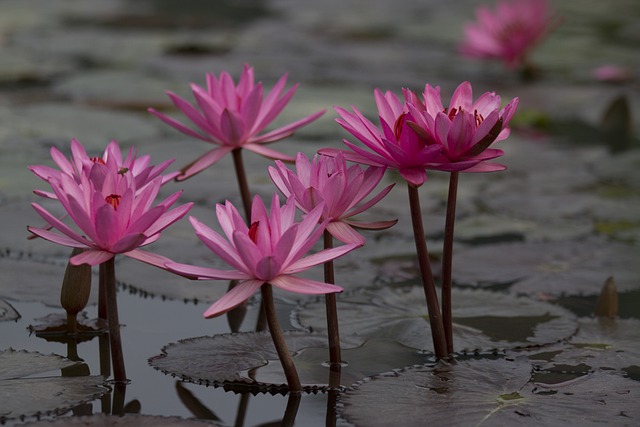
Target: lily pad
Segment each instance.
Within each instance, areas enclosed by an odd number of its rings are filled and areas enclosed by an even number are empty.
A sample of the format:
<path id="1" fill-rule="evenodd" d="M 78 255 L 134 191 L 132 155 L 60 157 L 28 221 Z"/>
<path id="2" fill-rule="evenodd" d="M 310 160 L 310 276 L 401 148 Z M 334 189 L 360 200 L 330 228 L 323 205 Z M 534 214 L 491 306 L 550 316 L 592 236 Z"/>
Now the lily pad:
<path id="1" fill-rule="evenodd" d="M 571 313 L 559 307 L 524 297 L 517 297 L 503 293 L 454 288 L 452 295 L 453 303 L 453 327 L 454 349 L 458 351 L 483 351 L 548 344 L 570 337 L 576 330 L 576 321 Z M 429 322 L 427 316 L 425 299 L 422 287 L 399 288 L 387 287 L 376 290 L 365 290 L 348 295 L 338 297 L 338 308 L 341 340 L 345 346 L 357 346 L 372 338 L 392 339 L 410 348 L 433 351 Z M 298 325 L 318 333 L 325 333 L 326 322 L 324 301 L 319 300 L 294 310 L 293 317 Z"/>
<path id="2" fill-rule="evenodd" d="M 636 403 L 640 395 L 640 384 L 612 373 L 598 372 L 584 376 L 572 382 L 543 387 L 531 381 L 532 365 L 527 361 L 489 360 L 462 361 L 454 365 L 434 368 L 411 368 L 396 374 L 383 375 L 364 382 L 352 390 L 347 391 L 341 398 L 341 416 L 357 426 L 373 427 L 395 425 L 433 425 L 550 426 L 579 424 L 583 426 L 616 425 L 635 425 L 640 418 L 640 409 Z"/>
<path id="3" fill-rule="evenodd" d="M 269 333 L 247 332 L 243 333 L 222 334 L 182 340 L 164 347 L 161 354 L 149 359 L 149 364 L 156 369 L 186 381 L 206 385 L 240 388 L 250 388 L 263 392 L 276 392 L 286 390 L 287 386 L 283 375 L 278 383 L 262 383 L 254 378 L 253 369 L 272 363 L 280 363 Z M 322 347 L 326 345 L 326 337 L 300 332 L 288 332 L 284 334 L 290 353 L 296 353 L 307 347 Z M 301 376 L 303 387 L 308 391 L 319 388 L 317 384 L 311 383 Z"/>
<path id="4" fill-rule="evenodd" d="M 598 240 L 585 241 L 516 243 L 480 246 L 455 253 L 453 278 L 456 284 L 482 287 L 513 284 L 509 290 L 519 293 L 549 295 L 589 295 L 598 294 L 602 285 L 608 277 L 614 276 L 619 291 L 628 291 L 640 287 L 640 265 L 637 261 L 637 248 L 629 245 Z"/>
<path id="5" fill-rule="evenodd" d="M 12 320 L 14 321 L 20 319 L 21 315 L 6 301 L 4 299 L 0 299 L 0 321 L 7 321 Z"/>
<path id="6" fill-rule="evenodd" d="M 0 352 L 0 399 L 3 403 L 0 412 L 0 422 L 13 419 L 43 415 L 61 414 L 78 405 L 96 399 L 108 391 L 103 385 L 105 377 L 99 376 L 71 377 L 44 375 L 53 371 L 67 368 L 79 363 L 56 355 L 44 355 L 36 352 L 18 351 L 10 349 Z"/>
<path id="7" fill-rule="evenodd" d="M 48 341 L 54 341 L 66 343 L 70 338 L 67 325 L 67 317 L 66 313 L 53 313 L 35 320 L 42 323 L 35 325 L 29 325 L 29 331 Z M 72 337 L 74 341 L 79 342 L 88 341 L 108 331 L 108 325 L 106 320 L 96 319 L 88 319 L 86 312 L 80 312 L 77 316 L 77 333 Z"/>
<path id="8" fill-rule="evenodd" d="M 59 426 L 80 427 L 110 427 L 114 426 L 129 427 L 197 427 L 201 426 L 218 427 L 223 426 L 223 424 L 209 420 L 187 419 L 176 417 L 168 417 L 148 415 L 128 414 L 122 416 L 97 414 L 92 416 L 70 417 L 59 418 L 55 420 L 45 420 L 37 422 L 24 424 L 25 427 L 28 426 L 36 427 L 41 426 L 50 426 L 55 427 Z"/>

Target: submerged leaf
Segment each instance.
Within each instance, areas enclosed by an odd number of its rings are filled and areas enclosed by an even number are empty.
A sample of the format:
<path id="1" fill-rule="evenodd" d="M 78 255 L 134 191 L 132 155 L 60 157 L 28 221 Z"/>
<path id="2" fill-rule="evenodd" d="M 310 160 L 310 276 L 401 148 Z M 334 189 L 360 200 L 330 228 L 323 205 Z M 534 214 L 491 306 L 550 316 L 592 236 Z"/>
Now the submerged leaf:
<path id="1" fill-rule="evenodd" d="M 0 409 L 0 422 L 7 420 L 25 417 L 38 416 L 44 414 L 61 414 L 78 405 L 95 399 L 107 392 L 107 388 L 103 386 L 104 376 L 94 376 L 66 377 L 57 375 L 53 376 L 39 376 L 41 375 L 73 366 L 80 363 L 55 355 L 44 355 L 39 353 L 14 350 L 10 349 L 0 352 L 0 401 L 2 405 Z"/>
<path id="2" fill-rule="evenodd" d="M 453 288 L 453 334 L 455 350 L 486 350 L 510 348 L 551 343 L 571 336 L 577 330 L 574 316 L 562 308 L 524 297 L 520 297 L 494 292 Z M 385 287 L 377 290 L 364 290 L 338 299 L 341 341 L 347 346 L 357 346 L 372 338 L 382 338 L 396 341 L 408 347 L 432 351 L 432 343 L 422 287 L 398 288 Z M 323 301 L 319 300 L 295 310 L 294 315 L 300 327 L 310 328 L 314 332 L 325 333 L 326 325 Z"/>
<path id="3" fill-rule="evenodd" d="M 618 289 L 623 291 L 640 288 L 640 265 L 637 261 L 637 251 L 633 246 L 597 240 L 565 242 L 519 243 L 480 246 L 454 254 L 454 269 L 453 278 L 456 283 L 473 286 L 507 285 L 516 282 L 509 289 L 514 292 L 530 294 L 563 295 L 599 295 L 602 284 L 610 276 L 615 275 Z"/>
<path id="4" fill-rule="evenodd" d="M 128 414 L 122 416 L 97 414 L 92 416 L 72 417 L 67 417 L 33 423 L 24 424 L 24 426 L 50 426 L 54 427 L 58 426 L 81 427 L 110 427 L 114 426 L 121 427 L 197 427 L 201 426 L 218 427 L 223 426 L 223 424 L 209 420 L 187 419 L 172 416 L 168 417 L 150 415 Z"/>
<path id="5" fill-rule="evenodd" d="M 524 361 L 492 360 L 479 360 L 463 361 L 453 365 L 437 366 L 432 369 L 426 367 L 410 368 L 396 374 L 383 375 L 364 382 L 342 396 L 342 417 L 357 426 L 373 427 L 395 425 L 435 425 L 510 426 L 514 425 L 539 426 L 573 425 L 592 426 L 605 424 L 622 425 L 634 425 L 640 418 L 640 408 L 636 403 L 640 395 L 640 384 L 617 375 L 603 372 L 591 374 L 571 383 L 561 384 L 544 388 L 531 381 L 532 364 Z"/>
<path id="6" fill-rule="evenodd" d="M 22 316 L 4 299 L 0 299 L 0 321 L 17 320 Z"/>

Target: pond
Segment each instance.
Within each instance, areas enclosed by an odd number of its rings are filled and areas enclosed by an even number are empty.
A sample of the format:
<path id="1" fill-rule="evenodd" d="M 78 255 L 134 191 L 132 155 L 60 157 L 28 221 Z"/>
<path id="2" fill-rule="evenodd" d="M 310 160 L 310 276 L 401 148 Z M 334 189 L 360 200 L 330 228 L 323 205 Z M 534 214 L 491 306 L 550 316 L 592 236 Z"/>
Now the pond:
<path id="1" fill-rule="evenodd" d="M 6 425 L 71 425 L 89 422 L 101 425 L 346 426 L 431 425 L 556 425 L 560 422 L 587 425 L 638 425 L 640 384 L 640 3 L 634 0 L 549 2 L 560 19 L 531 54 L 527 76 L 496 61 L 471 59 L 458 53 L 464 27 L 482 1 L 322 1 L 253 0 L 212 2 L 147 0 L 48 0 L 5 0 L 0 18 L 0 176 L 0 421 Z M 378 187 L 396 184 L 387 196 L 361 216 L 367 221 L 398 220 L 390 229 L 362 231 L 367 244 L 334 261 L 336 282 L 346 290 L 337 296 L 343 360 L 338 386 L 330 391 L 324 299 L 275 290 L 276 312 L 307 392 L 295 398 L 283 393 L 284 376 L 268 334 L 256 331 L 260 322 L 259 297 L 227 315 L 205 320 L 202 313 L 228 290 L 229 281 L 192 281 L 119 255 L 115 263 L 126 386 L 110 381 L 108 340 L 98 319 L 98 268 L 93 268 L 90 302 L 78 317 L 83 330 L 76 341 L 55 333 L 67 318 L 60 304 L 60 290 L 71 249 L 30 237 L 26 227 L 44 224 L 30 203 L 37 202 L 57 216 L 63 214 L 57 202 L 33 194 L 46 185 L 26 168 L 30 165 L 52 165 L 51 146 L 70 156 L 69 142 L 76 137 L 91 155 L 99 155 L 111 139 L 151 156 L 154 165 L 173 158 L 172 172 L 204 153 L 204 143 L 177 132 L 146 111 L 150 107 L 176 118 L 181 117 L 165 90 L 192 100 L 189 83 L 204 85 L 206 72 L 239 74 L 247 63 L 269 90 L 287 72 L 288 87 L 301 84 L 273 128 L 326 109 L 324 116 L 270 147 L 292 156 L 299 152 L 311 156 L 324 147 L 343 148 L 342 139 L 356 140 L 336 123 L 335 107 L 356 107 L 376 123 L 375 87 L 400 94 L 403 86 L 421 93 L 426 83 L 440 87 L 445 100 L 463 80 L 472 82 L 475 96 L 494 90 L 504 101 L 520 98 L 508 140 L 499 142 L 507 170 L 488 174 L 460 174 L 453 262 L 453 363 L 435 360 L 403 176 L 388 170 Z M 241 205 L 231 155 L 193 177 L 162 186 L 161 197 L 183 190 L 178 203 L 195 202 L 190 214 L 217 231 L 215 204 L 229 201 Z M 432 171 L 419 190 L 435 280 L 440 282 L 449 173 Z M 183 263 L 226 268 L 196 237 L 186 217 L 167 228 L 148 250 Z M 276 190 L 266 170 L 274 162 L 245 150 L 244 158 L 250 190 L 268 201 Z M 599 67 L 616 66 L 613 76 L 596 76 Z M 322 281 L 321 266 L 304 277 Z"/>

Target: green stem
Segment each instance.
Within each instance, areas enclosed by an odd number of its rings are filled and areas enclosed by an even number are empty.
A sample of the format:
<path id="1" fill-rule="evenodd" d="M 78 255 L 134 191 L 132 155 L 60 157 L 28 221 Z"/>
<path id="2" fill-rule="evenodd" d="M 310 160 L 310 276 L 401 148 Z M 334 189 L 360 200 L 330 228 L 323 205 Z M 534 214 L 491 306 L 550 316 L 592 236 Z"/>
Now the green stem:
<path id="1" fill-rule="evenodd" d="M 98 298 L 99 296 L 98 305 L 98 318 L 104 320 L 108 320 L 107 295 L 107 290 L 105 285 L 108 279 L 104 277 L 105 273 L 105 269 L 104 264 L 100 264 L 99 269 L 99 287 Z"/>
<path id="2" fill-rule="evenodd" d="M 423 224 L 419 198 L 418 188 L 408 183 L 408 191 L 415 244 L 427 306 L 430 323 L 435 354 L 438 359 L 447 357 L 446 342 L 440 308 L 430 263 Z"/>
<path id="3" fill-rule="evenodd" d="M 120 332 L 120 326 L 118 317 L 117 300 L 115 273 L 115 258 L 114 257 L 100 265 L 101 272 L 100 276 L 101 282 L 101 286 L 104 286 L 106 294 L 107 310 L 107 315 L 109 330 L 112 363 L 115 382 L 126 382 L 126 377 Z"/>
<path id="4" fill-rule="evenodd" d="M 328 336 L 330 360 L 330 366 L 341 366 L 342 361 L 341 356 L 340 339 L 337 306 L 337 298 L 336 293 L 327 293 L 325 297 Z M 333 260 L 330 260 L 324 263 L 324 282 L 330 284 L 335 284 Z M 330 249 L 333 247 L 333 237 L 326 229 L 324 232 L 324 249 Z"/>
<path id="5" fill-rule="evenodd" d="M 443 249 L 442 272 L 442 309 L 443 323 L 447 345 L 447 350 L 449 354 L 453 353 L 452 310 L 452 266 L 453 246 L 457 193 L 459 172 L 451 172 L 449 185 L 445 227 Z"/>
<path id="6" fill-rule="evenodd" d="M 302 387 L 293 360 L 287 346 L 281 329 L 277 320 L 273 296 L 272 288 L 270 284 L 266 283 L 261 286 L 262 302 L 271 336 L 277 352 L 285 374 L 289 388 L 290 393 L 301 393 Z"/>
<path id="7" fill-rule="evenodd" d="M 232 152 L 236 175 L 237 180 L 240 192 L 245 213 L 245 217 L 248 225 L 250 225 L 251 219 L 251 213 L 252 199 L 242 157 L 242 148 L 235 148 Z"/>

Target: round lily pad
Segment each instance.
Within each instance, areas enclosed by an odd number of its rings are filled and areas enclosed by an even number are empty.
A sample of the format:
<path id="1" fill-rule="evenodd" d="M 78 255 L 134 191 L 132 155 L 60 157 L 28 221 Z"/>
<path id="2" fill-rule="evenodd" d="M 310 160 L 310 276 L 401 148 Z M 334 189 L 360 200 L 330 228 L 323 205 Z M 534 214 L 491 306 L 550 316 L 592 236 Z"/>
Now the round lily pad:
<path id="1" fill-rule="evenodd" d="M 458 351 L 484 351 L 546 344 L 570 337 L 577 329 L 574 316 L 568 311 L 556 306 L 524 297 L 518 297 L 502 293 L 467 289 L 454 289 L 452 294 L 453 304 L 453 327 L 454 349 Z M 375 290 L 365 290 L 348 295 L 338 297 L 338 307 L 341 341 L 347 346 L 359 345 L 371 338 L 393 339 L 406 346 L 431 352 L 433 348 L 423 288 L 415 287 L 386 287 Z M 326 333 L 326 320 L 324 301 L 319 300 L 296 309 L 293 316 L 297 324 L 318 333 Z"/>
<path id="2" fill-rule="evenodd" d="M 0 298 L 0 321 L 17 320 L 21 317 L 19 313 L 6 301 Z"/>
<path id="3" fill-rule="evenodd" d="M 256 380 L 253 369 L 269 364 L 280 364 L 278 356 L 269 333 L 246 332 L 244 333 L 235 333 L 186 339 L 166 346 L 162 350 L 162 354 L 149 359 L 149 364 L 156 369 L 186 381 L 206 385 L 241 388 L 250 388 L 263 392 L 269 392 L 286 390 L 286 380 L 283 373 L 278 382 L 272 383 L 264 383 Z M 290 353 L 296 353 L 305 348 L 326 346 L 326 337 L 293 331 L 285 332 L 285 338 Z M 306 391 L 319 388 L 317 384 L 307 382 L 306 378 L 300 377 Z"/>
<path id="4" fill-rule="evenodd" d="M 104 376 L 77 376 L 69 377 L 47 374 L 51 372 L 71 367 L 80 363 L 55 355 L 44 355 L 36 352 L 18 351 L 9 349 L 0 352 L 0 400 L 2 404 L 0 411 L 0 423 L 13 419 L 43 415 L 53 415 L 61 414 L 78 405 L 95 399 L 107 392 L 107 388 L 103 386 Z"/>
<path id="5" fill-rule="evenodd" d="M 395 425 L 473 425 L 510 426 L 514 425 L 535 426 L 579 425 L 584 426 L 617 425 L 635 425 L 640 419 L 640 409 L 636 403 L 640 395 L 640 384 L 616 374 L 601 371 L 584 376 L 572 382 L 543 387 L 531 381 L 532 366 L 528 361 L 490 360 L 479 359 L 460 362 L 450 366 L 409 368 L 399 373 L 377 376 L 346 392 L 341 399 L 341 416 L 356 426 L 373 427 Z"/>

